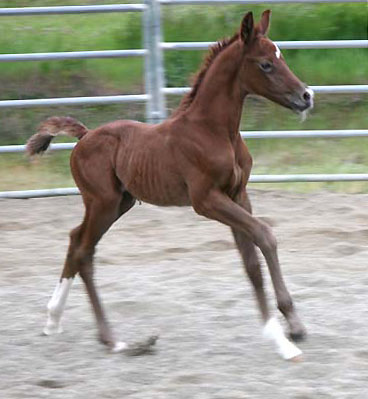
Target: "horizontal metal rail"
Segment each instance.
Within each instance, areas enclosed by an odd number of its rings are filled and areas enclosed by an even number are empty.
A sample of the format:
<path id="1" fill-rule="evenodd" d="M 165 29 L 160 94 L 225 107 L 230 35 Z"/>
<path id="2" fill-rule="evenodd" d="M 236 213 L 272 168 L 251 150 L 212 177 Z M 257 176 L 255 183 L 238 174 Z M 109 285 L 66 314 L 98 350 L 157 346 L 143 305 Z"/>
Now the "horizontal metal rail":
<path id="1" fill-rule="evenodd" d="M 77 97 L 61 98 L 39 99 L 15 100 L 6 100 L 0 101 L 0 108 L 25 108 L 43 106 L 55 106 L 64 105 L 68 106 L 77 105 L 106 104 L 147 101 L 150 97 L 145 94 L 139 94 L 135 95 L 102 96 L 90 97 Z M 317 93 L 351 94 L 354 93 L 368 93 L 368 85 L 343 85 L 341 86 L 309 86 Z M 164 88 L 163 91 L 165 94 L 178 95 L 184 94 L 190 91 L 191 87 L 183 87 L 179 88 Z"/>
<path id="2" fill-rule="evenodd" d="M 368 174 L 296 174 L 292 175 L 251 175 L 249 181 L 253 183 L 274 183 L 297 182 L 337 182 L 344 181 L 348 182 L 361 181 L 368 181 Z"/>
<path id="3" fill-rule="evenodd" d="M 246 139 L 256 139 L 297 138 L 345 138 L 364 137 L 368 137 L 368 130 L 297 130 L 275 131 L 241 131 L 241 136 Z M 4 146 L 0 146 L 0 153 L 21 153 L 25 151 L 26 147 L 25 145 L 6 145 Z M 72 150 L 77 143 L 57 143 L 55 144 L 51 144 L 49 148 L 50 151 L 66 150 Z"/>
<path id="4" fill-rule="evenodd" d="M 334 86 L 309 86 L 315 93 L 327 93 L 343 94 L 362 93 L 368 93 L 368 85 L 338 85 Z M 189 87 L 171 87 L 169 88 L 164 88 L 163 90 L 165 94 L 178 95 L 184 94 L 190 91 L 192 89 Z"/>
<path id="5" fill-rule="evenodd" d="M 7 145 L 3 146 L 0 146 L 0 153 L 23 153 L 26 149 L 26 145 Z M 61 150 L 69 150 L 73 149 L 76 144 L 77 143 L 57 143 L 55 144 L 51 144 L 48 150 L 54 151 Z"/>
<path id="6" fill-rule="evenodd" d="M 313 41 L 278 41 L 274 42 L 279 46 L 280 49 L 330 49 L 353 48 L 368 48 L 368 40 L 315 40 Z"/>
<path id="7" fill-rule="evenodd" d="M 126 95 L 106 96 L 84 97 L 53 98 L 47 99 L 39 99 L 17 100 L 8 100 L 0 101 L 0 108 L 19 108 L 23 107 L 26 108 L 30 107 L 47 106 L 54 106 L 65 105 L 69 106 L 76 105 L 108 104 L 132 102 L 138 102 L 147 101 L 149 98 L 149 96 L 145 94 L 138 94 L 136 95 Z"/>
<path id="8" fill-rule="evenodd" d="M 32 190 L 10 191 L 6 191 L 0 192 L 0 199 L 22 199 L 35 198 L 50 197 L 63 196 L 76 195 L 80 194 L 79 190 L 75 187 L 69 188 L 62 188 L 50 189 Z"/>
<path id="9" fill-rule="evenodd" d="M 241 136 L 246 139 L 259 139 L 294 138 L 343 138 L 364 137 L 368 137 L 368 130 L 359 130 L 297 130 L 275 131 L 241 131 Z M 0 151 L 1 153 L 1 146 Z"/>
<path id="10" fill-rule="evenodd" d="M 0 54 L 0 62 L 27 61 L 57 60 L 74 59 L 107 58 L 116 58 L 142 56 L 147 54 L 147 49 L 129 49 L 125 50 L 114 50 L 92 51 L 59 52 L 37 53 L 13 54 Z M 368 48 L 368 40 L 333 40 L 331 41 L 281 41 L 275 42 L 280 48 L 287 49 L 320 49 L 347 48 Z M 205 50 L 217 42 L 163 42 L 160 46 L 165 50 Z"/>
<path id="11" fill-rule="evenodd" d="M 110 5 L 101 5 L 79 6 L 65 6 L 43 7 L 34 7 L 12 8 L 0 8 L 0 16 L 18 16 L 35 15 L 70 14 L 111 13 L 109 12 L 137 12 L 145 10 L 146 6 L 143 4 L 115 4 Z"/>
<path id="12" fill-rule="evenodd" d="M 117 58 L 143 56 L 147 54 L 147 49 L 130 49 L 126 50 L 115 50 L 93 51 L 56 52 L 40 53 L 10 54 L 0 54 L 0 62 L 35 61 L 56 60 L 79 59 L 94 59 Z M 337 41 L 290 41 L 276 42 L 280 48 L 289 49 L 309 49 L 354 48 L 368 48 L 368 40 L 339 40 Z M 168 42 L 161 43 L 161 47 L 166 50 L 205 50 L 216 42 Z"/>
<path id="13" fill-rule="evenodd" d="M 116 50 L 94 51 L 85 51 L 63 52 L 36 53 L 14 54 L 0 54 L 0 62 L 34 61 L 56 60 L 79 59 L 96 59 L 115 58 L 132 57 L 143 56 L 147 54 L 147 50 L 143 49 L 130 49 L 128 50 Z"/>
<path id="14" fill-rule="evenodd" d="M 166 5 L 198 5 L 235 4 L 262 4 L 295 3 L 363 3 L 367 0 L 158 0 L 161 4 Z"/>
<path id="15" fill-rule="evenodd" d="M 368 48 L 368 40 L 317 40 L 315 41 L 274 41 L 280 49 L 330 49 L 353 48 Z M 165 50 L 208 50 L 208 48 L 217 42 L 161 42 L 161 48 Z"/>
<path id="16" fill-rule="evenodd" d="M 276 183 L 299 182 L 338 182 L 343 181 L 347 182 L 368 181 L 368 174 L 296 174 L 294 175 L 251 175 L 249 181 L 251 183 Z M 75 187 L 68 188 L 61 188 L 53 189 L 35 190 L 13 191 L 8 191 L 0 192 L 0 199 L 22 199 L 31 198 L 52 197 L 59 196 L 76 195 L 80 194 L 79 190 Z"/>

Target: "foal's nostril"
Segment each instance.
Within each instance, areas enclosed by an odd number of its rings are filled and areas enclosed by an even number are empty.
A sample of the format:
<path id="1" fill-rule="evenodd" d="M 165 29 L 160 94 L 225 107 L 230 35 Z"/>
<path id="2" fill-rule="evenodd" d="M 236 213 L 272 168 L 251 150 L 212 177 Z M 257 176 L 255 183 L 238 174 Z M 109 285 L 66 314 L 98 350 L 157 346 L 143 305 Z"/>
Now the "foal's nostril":
<path id="1" fill-rule="evenodd" d="M 303 95 L 303 99 L 306 101 L 310 101 L 311 99 L 311 94 L 307 91 L 305 91 Z"/>

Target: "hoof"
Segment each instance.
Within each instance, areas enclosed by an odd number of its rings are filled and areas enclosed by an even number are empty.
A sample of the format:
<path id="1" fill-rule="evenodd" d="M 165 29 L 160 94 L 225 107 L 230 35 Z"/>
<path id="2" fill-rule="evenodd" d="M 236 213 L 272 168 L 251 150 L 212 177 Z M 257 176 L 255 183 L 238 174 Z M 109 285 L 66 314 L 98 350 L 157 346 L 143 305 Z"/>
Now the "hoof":
<path id="1" fill-rule="evenodd" d="M 59 324 L 48 324 L 44 327 L 43 331 L 43 335 L 49 336 L 52 335 L 59 334 L 63 332 L 63 329 L 61 325 Z"/>
<path id="2" fill-rule="evenodd" d="M 278 349 L 279 353 L 284 359 L 288 361 L 297 362 L 301 361 L 302 355 L 302 351 L 291 342 L 289 341 L 285 338 L 285 341 L 282 342 Z"/>
<path id="3" fill-rule="evenodd" d="M 285 337 L 282 327 L 275 317 L 268 320 L 263 329 L 263 334 L 266 339 L 272 342 L 276 345 L 277 350 L 284 360 L 292 360 L 297 358 L 302 355 L 302 351 L 290 341 Z"/>
<path id="4" fill-rule="evenodd" d="M 303 362 L 304 359 L 302 354 L 295 356 L 289 359 L 286 359 L 289 361 L 294 363 L 298 363 Z"/>
<path id="5" fill-rule="evenodd" d="M 303 330 L 298 331 L 289 333 L 289 337 L 292 341 L 296 342 L 300 342 L 305 340 L 307 335 L 306 330 L 303 329 Z"/>

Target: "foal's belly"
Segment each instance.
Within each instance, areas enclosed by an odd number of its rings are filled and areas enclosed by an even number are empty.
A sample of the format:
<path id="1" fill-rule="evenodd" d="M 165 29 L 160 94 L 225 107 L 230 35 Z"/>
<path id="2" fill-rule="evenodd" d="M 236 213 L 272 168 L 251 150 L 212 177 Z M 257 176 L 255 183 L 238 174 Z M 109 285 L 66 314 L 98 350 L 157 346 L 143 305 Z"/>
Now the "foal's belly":
<path id="1" fill-rule="evenodd" d="M 136 198 L 144 202 L 160 206 L 189 206 L 191 203 L 185 184 L 179 180 L 164 179 L 165 176 L 159 176 L 151 178 L 151 180 L 143 178 L 142 180 L 138 178 L 133 181 L 129 181 L 125 188 Z"/>
<path id="2" fill-rule="evenodd" d="M 183 178 L 177 170 L 175 164 L 163 153 L 159 155 L 153 151 L 142 151 L 133 153 L 125 158 L 125 162 L 121 163 L 117 170 L 117 174 L 125 189 L 138 199 L 151 204 L 162 206 L 185 206 L 191 204 L 186 185 Z"/>

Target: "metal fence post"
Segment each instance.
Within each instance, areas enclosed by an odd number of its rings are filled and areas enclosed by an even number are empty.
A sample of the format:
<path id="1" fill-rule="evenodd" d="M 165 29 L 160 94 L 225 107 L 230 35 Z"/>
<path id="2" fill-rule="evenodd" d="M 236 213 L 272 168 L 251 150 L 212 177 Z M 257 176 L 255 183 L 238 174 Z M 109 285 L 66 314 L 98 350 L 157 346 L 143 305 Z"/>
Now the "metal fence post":
<path id="1" fill-rule="evenodd" d="M 146 92 L 149 96 L 146 108 L 146 118 L 148 122 L 154 123 L 158 123 L 165 119 L 167 115 L 166 109 L 165 96 L 163 89 L 165 87 L 165 83 L 163 61 L 163 52 L 161 48 L 162 35 L 161 34 L 161 24 L 160 5 L 157 0 L 144 0 L 147 7 L 144 13 L 143 23 L 144 25 L 144 44 L 147 51 L 145 59 L 145 82 Z"/>

